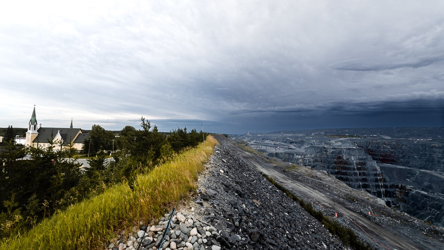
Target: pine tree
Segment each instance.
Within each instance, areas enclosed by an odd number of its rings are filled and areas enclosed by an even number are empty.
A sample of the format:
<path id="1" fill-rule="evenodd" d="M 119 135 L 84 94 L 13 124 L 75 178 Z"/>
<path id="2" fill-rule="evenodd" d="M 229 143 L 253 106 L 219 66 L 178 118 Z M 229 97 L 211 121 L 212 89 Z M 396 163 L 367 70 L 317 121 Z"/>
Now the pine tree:
<path id="1" fill-rule="evenodd" d="M 13 125 L 9 126 L 8 126 L 7 130 L 4 133 L 4 141 L 7 143 L 14 140 L 15 134 L 15 132 L 12 126 Z"/>

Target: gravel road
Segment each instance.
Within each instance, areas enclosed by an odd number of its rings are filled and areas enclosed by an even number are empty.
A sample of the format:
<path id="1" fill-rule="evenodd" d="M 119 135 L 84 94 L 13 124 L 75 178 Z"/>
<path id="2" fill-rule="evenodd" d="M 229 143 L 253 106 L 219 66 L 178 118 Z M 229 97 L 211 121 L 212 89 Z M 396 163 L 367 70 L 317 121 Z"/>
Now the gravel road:
<path id="1" fill-rule="evenodd" d="M 199 183 L 198 195 L 195 201 L 197 214 L 220 231 L 219 241 L 224 249 L 347 249 L 338 238 L 330 234 L 326 228 L 296 203 L 279 190 L 263 177 L 253 166 L 244 163 L 227 143 L 229 142 L 219 138 L 223 145 L 216 147 L 215 152 L 207 166 L 206 170 L 199 178 Z"/>
<path id="2" fill-rule="evenodd" d="M 357 202 L 350 202 L 337 195 L 337 193 L 345 194 L 349 190 L 348 197 L 352 197 L 358 199 L 358 195 L 351 196 L 357 191 L 344 185 L 336 185 L 335 183 L 328 185 L 324 182 L 313 178 L 301 177 L 287 171 L 282 167 L 278 167 L 265 159 L 252 154 L 241 149 L 232 142 L 228 140 L 224 140 L 223 144 L 225 148 L 238 157 L 247 165 L 253 166 L 259 171 L 271 177 L 280 184 L 297 196 L 307 201 L 311 202 L 326 214 L 330 214 L 332 218 L 335 212 L 341 217 L 340 221 L 345 222 L 346 226 L 350 227 L 359 235 L 361 239 L 377 249 L 444 249 L 443 239 L 442 231 L 433 237 L 425 236 L 428 226 L 424 225 L 419 226 L 413 223 L 408 222 L 416 221 L 410 217 L 403 219 L 390 209 L 384 206 L 379 206 L 381 210 L 386 210 L 387 213 L 407 222 L 404 228 L 401 226 L 392 227 L 390 223 L 376 223 L 385 221 L 385 220 L 370 218 L 362 213 L 362 209 L 368 211 L 367 207 L 373 205 L 361 198 L 362 204 L 356 204 Z M 331 190 L 336 188 L 343 191 L 335 193 Z M 377 202 L 373 200 L 373 204 Z"/>
<path id="3" fill-rule="evenodd" d="M 354 230 L 361 240 L 376 249 L 444 249 L 444 231 L 418 222 L 410 217 L 396 212 L 378 203 L 378 199 L 365 192 L 352 189 L 333 177 L 326 174 L 303 167 L 299 167 L 298 171 L 290 170 L 263 156 L 250 153 L 237 146 L 235 142 L 222 136 L 215 136 L 221 144 L 216 146 L 214 154 L 206 165 L 204 171 L 199 175 L 197 192 L 193 194 L 192 199 L 181 205 L 176 212 L 166 241 L 162 245 L 165 250 L 246 249 L 350 249 L 305 210 L 266 179 L 260 172 L 265 173 L 297 196 L 311 203 L 325 215 Z M 166 217 L 157 225 L 150 225 L 140 231 L 135 227 L 132 237 L 125 234 L 119 235 L 109 244 L 108 250 L 127 249 L 136 250 L 141 243 L 143 250 L 154 250 L 160 241 L 167 222 Z M 148 234 L 148 238 L 138 238 L 138 234 L 143 235 L 145 230 Z M 369 209 L 378 216 L 365 216 Z M 196 235 L 192 235 L 193 228 L 197 228 Z M 179 214 L 188 215 L 181 220 Z M 339 214 L 338 218 L 334 218 L 335 213 Z M 187 228 L 181 228 L 188 222 Z"/>

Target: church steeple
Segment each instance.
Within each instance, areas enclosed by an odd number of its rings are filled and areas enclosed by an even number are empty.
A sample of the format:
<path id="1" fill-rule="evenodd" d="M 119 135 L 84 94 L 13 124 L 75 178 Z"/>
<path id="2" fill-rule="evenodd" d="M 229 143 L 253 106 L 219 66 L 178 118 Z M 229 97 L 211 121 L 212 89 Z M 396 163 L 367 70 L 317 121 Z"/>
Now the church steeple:
<path id="1" fill-rule="evenodd" d="M 71 129 L 73 128 L 73 119 L 71 118 L 70 130 Z"/>
<path id="2" fill-rule="evenodd" d="M 36 131 L 37 129 L 37 125 L 38 125 L 36 116 L 35 105 L 34 106 L 33 112 L 31 118 L 29 122 L 29 126 L 28 130 L 31 131 Z"/>
<path id="3" fill-rule="evenodd" d="M 34 139 L 38 136 L 37 125 L 38 125 L 36 116 L 35 105 L 34 106 L 34 107 L 32 115 L 30 120 L 29 123 L 28 132 L 27 130 L 26 137 L 25 146 L 30 147 L 28 146 L 32 146 Z"/>

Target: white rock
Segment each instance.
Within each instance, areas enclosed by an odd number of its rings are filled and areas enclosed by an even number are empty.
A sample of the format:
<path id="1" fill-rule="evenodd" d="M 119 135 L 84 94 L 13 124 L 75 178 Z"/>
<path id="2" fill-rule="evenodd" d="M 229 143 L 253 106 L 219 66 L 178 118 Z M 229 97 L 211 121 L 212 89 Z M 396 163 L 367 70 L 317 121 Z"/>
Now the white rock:
<path id="1" fill-rule="evenodd" d="M 222 248 L 216 245 L 213 245 L 211 249 L 214 250 L 219 250 Z"/>
<path id="2" fill-rule="evenodd" d="M 171 249 L 173 250 L 177 248 L 176 244 L 173 240 L 170 244 L 170 249 Z"/>
<path id="3" fill-rule="evenodd" d="M 194 228 L 190 231 L 190 235 L 193 236 L 197 235 L 198 233 L 197 228 Z"/>
<path id="4" fill-rule="evenodd" d="M 327 249 L 327 245 L 323 242 L 321 241 L 325 249 Z"/>
<path id="5" fill-rule="evenodd" d="M 181 222 L 185 222 L 185 218 L 186 220 L 185 216 L 184 216 L 180 213 L 179 212 L 176 216 L 179 221 Z"/>
<path id="6" fill-rule="evenodd" d="M 137 232 L 138 237 L 140 238 L 145 236 L 146 234 L 146 232 L 142 230 L 141 230 Z"/>
<path id="7" fill-rule="evenodd" d="M 193 250 L 193 245 L 191 243 L 187 242 L 186 245 L 186 246 L 189 250 Z"/>
<path id="8" fill-rule="evenodd" d="M 188 219 L 188 223 L 190 226 L 193 225 L 194 221 L 192 219 Z"/>

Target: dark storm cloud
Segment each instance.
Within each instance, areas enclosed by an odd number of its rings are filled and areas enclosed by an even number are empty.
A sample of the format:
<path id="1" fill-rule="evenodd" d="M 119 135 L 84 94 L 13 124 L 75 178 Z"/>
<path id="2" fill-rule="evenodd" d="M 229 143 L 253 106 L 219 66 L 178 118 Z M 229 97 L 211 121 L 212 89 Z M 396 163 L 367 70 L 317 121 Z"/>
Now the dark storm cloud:
<path id="1" fill-rule="evenodd" d="M 407 115 L 417 116 L 420 112 L 408 112 L 408 105 L 419 100 L 426 106 L 444 98 L 444 76 L 442 72 L 444 57 L 444 24 L 442 16 L 443 1 L 422 2 L 411 0 L 400 2 L 351 1 L 347 0 L 333 1 L 243 1 L 229 0 L 221 2 L 197 1 L 91 1 L 81 0 L 73 2 L 43 0 L 41 1 L 9 2 L 0 8 L 0 128 L 12 124 L 17 127 L 26 126 L 34 104 L 37 105 L 38 119 L 48 126 L 64 126 L 73 118 L 82 128 L 89 128 L 93 124 L 101 124 L 110 129 L 121 129 L 126 125 L 139 126 L 139 120 L 142 115 L 166 131 L 180 127 L 197 127 L 201 121 L 214 132 L 245 132 L 249 130 L 268 130 L 339 126 L 384 125 L 384 119 L 376 119 L 389 110 L 393 114 L 399 111 L 407 125 Z"/>
<path id="2" fill-rule="evenodd" d="M 251 132 L 270 131 L 267 127 L 276 130 L 290 130 L 301 129 L 326 128 L 375 127 L 373 126 L 384 127 L 397 126 L 401 127 L 422 126 L 443 126 L 444 99 L 440 99 L 431 101 L 427 100 L 416 99 L 407 101 L 391 102 L 359 103 L 336 103 L 327 108 L 325 107 L 318 107 L 310 110 L 306 109 L 299 109 L 279 111 L 258 111 L 254 110 L 250 111 L 244 111 L 238 114 L 239 116 L 238 121 L 242 121 L 237 125 Z"/>

